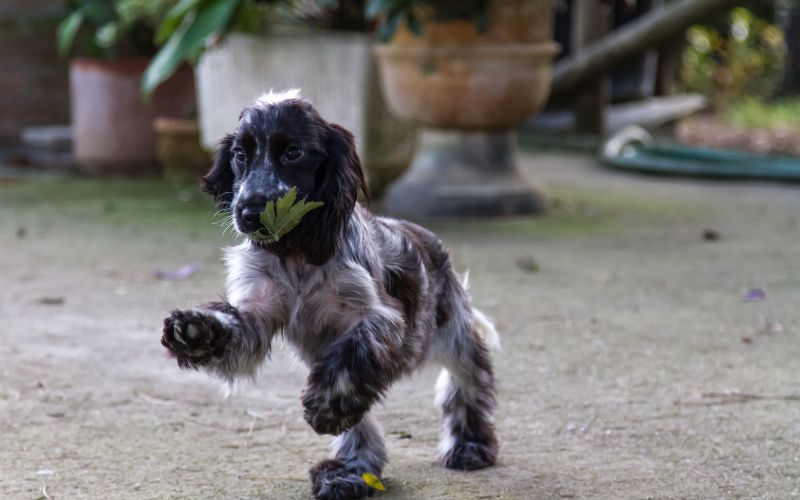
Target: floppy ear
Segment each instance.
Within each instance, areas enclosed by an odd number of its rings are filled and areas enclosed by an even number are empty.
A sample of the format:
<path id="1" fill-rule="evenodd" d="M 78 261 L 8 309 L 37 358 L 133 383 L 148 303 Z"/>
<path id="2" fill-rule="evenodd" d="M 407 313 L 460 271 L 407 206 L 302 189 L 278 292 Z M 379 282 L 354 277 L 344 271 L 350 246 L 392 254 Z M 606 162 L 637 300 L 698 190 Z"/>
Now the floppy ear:
<path id="1" fill-rule="evenodd" d="M 231 167 L 231 150 L 235 137 L 231 134 L 227 134 L 220 142 L 214 156 L 212 167 L 206 175 L 201 178 L 202 182 L 202 189 L 209 194 L 213 195 L 218 205 L 222 208 L 228 208 L 232 200 L 233 194 L 234 173 Z"/>
<path id="2" fill-rule="evenodd" d="M 332 177 L 339 180 L 336 187 L 337 193 L 330 194 L 338 195 L 351 194 L 355 196 L 349 207 L 341 207 L 349 212 L 354 206 L 360 189 L 368 199 L 369 195 L 368 183 L 362 168 L 357 152 L 353 134 L 341 126 L 334 124 L 329 124 L 329 135 L 327 152 L 329 156 L 329 160 L 333 167 Z M 327 185 L 322 187 L 329 188 Z"/>
<path id="3" fill-rule="evenodd" d="M 338 250 L 346 229 L 348 221 L 357 201 L 359 189 L 368 197 L 368 187 L 355 146 L 353 135 L 343 127 L 333 124 L 326 124 L 326 151 L 328 158 L 326 163 L 320 166 L 318 183 L 309 199 L 325 202 L 322 207 L 309 213 L 298 228 L 298 242 L 296 250 L 301 251 L 309 262 L 315 265 L 321 265 L 330 259 Z"/>

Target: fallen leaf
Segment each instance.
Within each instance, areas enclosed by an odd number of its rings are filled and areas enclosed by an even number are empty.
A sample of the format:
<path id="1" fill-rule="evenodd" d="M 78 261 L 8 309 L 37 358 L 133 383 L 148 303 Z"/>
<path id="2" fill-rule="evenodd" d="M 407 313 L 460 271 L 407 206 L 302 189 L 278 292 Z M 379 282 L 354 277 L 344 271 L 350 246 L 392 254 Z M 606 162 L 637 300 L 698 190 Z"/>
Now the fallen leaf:
<path id="1" fill-rule="evenodd" d="M 719 240 L 720 235 L 719 234 L 716 230 L 712 229 L 704 229 L 702 235 L 703 240 L 711 242 L 711 241 L 715 241 Z"/>
<path id="2" fill-rule="evenodd" d="M 63 305 L 65 301 L 64 297 L 56 296 L 52 296 L 54 297 L 43 297 L 38 301 L 42 304 L 49 305 Z"/>
<path id="3" fill-rule="evenodd" d="M 376 475 L 366 472 L 361 475 L 363 479 L 367 485 L 377 490 L 382 491 L 386 490 L 380 479 Z"/>
<path id="4" fill-rule="evenodd" d="M 744 297 L 745 301 L 750 302 L 755 302 L 764 300 L 766 296 L 765 292 L 759 288 L 753 288 L 748 290 Z"/>
<path id="5" fill-rule="evenodd" d="M 741 341 L 745 344 L 752 344 L 753 340 L 751 337 L 747 336 L 743 336 L 742 338 L 741 336 Z"/>
<path id="6" fill-rule="evenodd" d="M 517 266 L 524 271 L 531 273 L 535 273 L 540 271 L 540 267 L 538 263 L 533 256 L 528 255 L 520 258 L 516 261 Z"/>
<path id="7" fill-rule="evenodd" d="M 155 271 L 155 276 L 157 279 L 174 281 L 185 280 L 199 270 L 201 266 L 199 262 L 190 262 L 176 269 L 170 270 L 166 270 L 160 269 Z"/>

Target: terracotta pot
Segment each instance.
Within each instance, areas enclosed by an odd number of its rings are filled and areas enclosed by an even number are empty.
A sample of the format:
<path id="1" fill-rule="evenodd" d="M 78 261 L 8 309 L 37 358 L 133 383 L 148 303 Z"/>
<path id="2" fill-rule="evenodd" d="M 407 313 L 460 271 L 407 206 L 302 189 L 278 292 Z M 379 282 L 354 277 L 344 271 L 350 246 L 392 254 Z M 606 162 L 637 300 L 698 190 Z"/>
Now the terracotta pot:
<path id="1" fill-rule="evenodd" d="M 550 92 L 550 65 L 559 48 L 552 40 L 554 15 L 553 0 L 492 0 L 489 6 L 487 31 L 481 32 L 472 21 L 436 21 L 430 13 L 423 10 L 416 12 L 423 25 L 423 36 L 417 37 L 402 28 L 388 45 L 377 48 L 384 93 L 391 108 L 398 116 L 421 123 L 415 156 L 408 171 L 388 189 L 384 204 L 388 211 L 405 217 L 488 217 L 540 213 L 545 209 L 544 198 L 518 165 L 516 139 L 513 129 L 542 108 Z"/>
<path id="2" fill-rule="evenodd" d="M 156 152 L 156 135 L 153 129 L 153 121 L 158 115 L 175 116 L 189 116 L 196 106 L 193 75 L 189 67 L 182 68 L 173 77 L 158 88 L 150 103 L 144 103 L 140 93 L 140 79 L 148 62 L 146 58 L 116 60 L 72 59 L 70 66 L 71 107 L 75 158 L 81 170 L 91 173 L 154 173 L 158 171 Z"/>
<path id="3" fill-rule="evenodd" d="M 197 120 L 163 117 L 159 117 L 154 121 L 153 126 L 157 135 L 157 154 L 164 176 L 167 180 L 179 182 L 199 179 L 210 167 L 210 155 L 201 147 Z"/>
<path id="4" fill-rule="evenodd" d="M 552 40 L 553 0 L 494 0 L 490 5 L 487 32 L 480 32 L 473 21 L 433 21 L 422 11 L 423 36 L 416 36 L 401 28 L 389 45 L 377 47 L 384 92 L 393 111 L 401 117 L 432 126 L 488 129 L 507 128 L 518 125 L 541 109 L 550 93 L 550 65 L 559 47 Z"/>

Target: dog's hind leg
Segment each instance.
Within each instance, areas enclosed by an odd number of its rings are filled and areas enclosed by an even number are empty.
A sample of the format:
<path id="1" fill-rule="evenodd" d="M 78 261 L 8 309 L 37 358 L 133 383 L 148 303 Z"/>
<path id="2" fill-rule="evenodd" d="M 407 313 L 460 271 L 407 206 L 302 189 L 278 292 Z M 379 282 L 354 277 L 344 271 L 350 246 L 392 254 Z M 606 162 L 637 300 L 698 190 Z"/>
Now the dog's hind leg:
<path id="1" fill-rule="evenodd" d="M 310 472 L 313 493 L 315 498 L 328 500 L 362 498 L 368 496 L 371 492 L 362 476 L 363 473 L 370 473 L 379 477 L 386 461 L 386 452 L 384 442 L 379 427 L 368 412 L 360 422 L 335 438 L 331 446 L 335 458 L 321 462 L 312 468 Z"/>
<path id="2" fill-rule="evenodd" d="M 442 305 L 445 320 L 440 326 L 433 344 L 433 358 L 445 365 L 437 383 L 437 403 L 443 410 L 443 426 L 439 457 L 443 466 L 453 469 L 470 470 L 493 465 L 497 460 L 498 446 L 491 418 L 495 405 L 495 386 L 491 361 L 487 346 L 498 343 L 495 329 L 480 312 L 472 309 L 460 285 L 452 284 L 454 293 L 447 295 L 452 299 Z"/>

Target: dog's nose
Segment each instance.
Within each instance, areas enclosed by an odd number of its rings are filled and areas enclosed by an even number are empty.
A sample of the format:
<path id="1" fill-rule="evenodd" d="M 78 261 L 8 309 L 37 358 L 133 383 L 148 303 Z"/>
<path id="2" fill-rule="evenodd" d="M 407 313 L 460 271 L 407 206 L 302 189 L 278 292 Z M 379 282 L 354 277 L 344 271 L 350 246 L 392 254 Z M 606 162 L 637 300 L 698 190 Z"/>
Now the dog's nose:
<path id="1" fill-rule="evenodd" d="M 259 229 L 261 225 L 260 219 L 260 215 L 264 208 L 263 204 L 258 205 L 256 204 L 250 204 L 245 206 L 241 210 L 241 219 L 244 227 L 242 228 L 247 232 L 253 232 Z"/>

